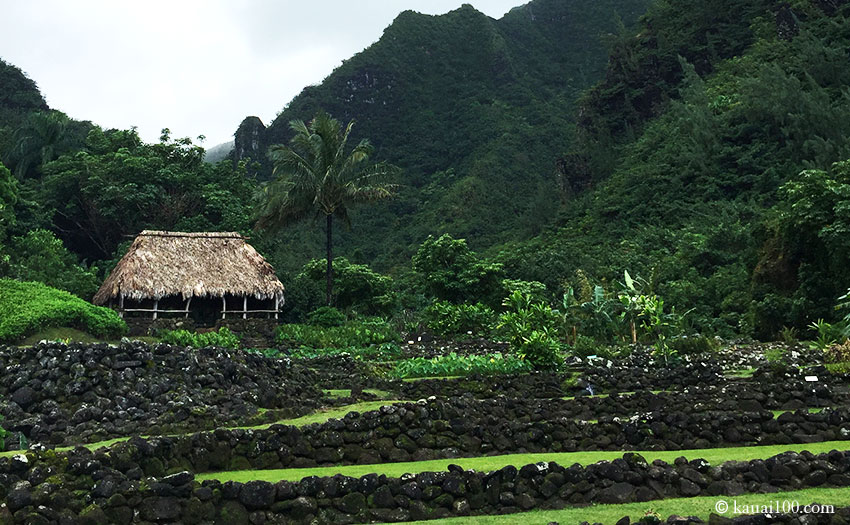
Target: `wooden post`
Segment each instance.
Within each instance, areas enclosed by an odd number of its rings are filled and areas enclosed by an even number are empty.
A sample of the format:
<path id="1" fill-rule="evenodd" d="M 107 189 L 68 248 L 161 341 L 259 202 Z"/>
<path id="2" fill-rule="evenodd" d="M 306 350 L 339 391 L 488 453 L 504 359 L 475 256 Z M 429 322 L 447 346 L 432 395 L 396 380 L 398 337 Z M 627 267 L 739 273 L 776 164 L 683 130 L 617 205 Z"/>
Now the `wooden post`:
<path id="1" fill-rule="evenodd" d="M 190 296 L 187 300 L 186 304 L 184 309 L 186 310 L 185 314 L 185 318 L 188 318 L 189 316 L 189 308 L 192 300 L 192 296 Z"/>
<path id="2" fill-rule="evenodd" d="M 158 299 L 155 299 L 153 309 L 153 319 L 156 320 L 158 316 Z"/>
<path id="3" fill-rule="evenodd" d="M 122 319 L 124 316 L 124 296 L 122 292 L 119 296 L 119 315 Z"/>
<path id="4" fill-rule="evenodd" d="M 243 319 L 247 319 L 247 293 L 244 297 L 243 295 Z"/>
<path id="5" fill-rule="evenodd" d="M 279 294 L 275 294 L 275 302 L 274 311 L 275 309 L 274 317 L 277 321 L 278 317 L 279 303 L 280 298 Z"/>
<path id="6" fill-rule="evenodd" d="M 223 304 L 222 315 L 222 316 L 223 321 L 226 317 L 226 298 L 224 294 L 222 297 Z"/>

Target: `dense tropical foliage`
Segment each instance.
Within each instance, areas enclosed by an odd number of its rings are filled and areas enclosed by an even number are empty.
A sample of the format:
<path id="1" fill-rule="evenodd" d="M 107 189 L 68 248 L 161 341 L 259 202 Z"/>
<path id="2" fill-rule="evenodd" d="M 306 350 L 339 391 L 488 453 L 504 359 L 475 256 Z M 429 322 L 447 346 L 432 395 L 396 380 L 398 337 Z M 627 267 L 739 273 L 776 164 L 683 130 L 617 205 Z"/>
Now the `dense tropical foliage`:
<path id="1" fill-rule="evenodd" d="M 614 343 L 651 343 L 662 355 L 684 344 L 680 335 L 754 336 L 765 340 L 791 334 L 818 337 L 817 321 L 838 326 L 845 314 L 834 307 L 849 285 L 850 172 L 847 14 L 846 4 L 802 1 L 777 6 L 764 0 L 656 1 L 573 3 L 537 0 L 494 21 L 467 6 L 437 18 L 403 12 L 378 42 L 296 97 L 266 130 L 257 119 L 247 119 L 236 136 L 237 151 L 226 162 L 205 163 L 203 147 L 165 131 L 159 143 L 145 144 L 134 130 L 108 130 L 73 120 L 46 105 L 34 82 L 5 61 L 0 69 L 0 236 L 0 276 L 40 281 L 87 299 L 134 235 L 144 228 L 249 232 L 255 224 L 280 226 L 308 216 L 352 218 L 357 229 L 338 233 L 337 258 L 314 259 L 324 237 L 310 225 L 255 231 L 251 242 L 274 264 L 288 291 L 283 318 L 310 340 L 310 328 L 335 318 L 340 330 L 362 315 L 389 317 L 406 331 L 425 329 L 448 336 L 511 337 L 515 350 L 528 343 L 545 355 Z M 403 167 L 397 199 L 348 213 L 355 201 L 388 195 L 387 187 L 359 177 L 387 173 L 387 161 Z M 537 307 L 551 310 L 559 322 L 509 335 Z M 249 152 L 239 134 L 251 125 L 259 130 L 259 150 Z M 344 127 L 322 110 L 359 125 Z M 340 315 L 316 309 L 331 301 Z M 282 178 L 270 182 L 274 165 Z"/>

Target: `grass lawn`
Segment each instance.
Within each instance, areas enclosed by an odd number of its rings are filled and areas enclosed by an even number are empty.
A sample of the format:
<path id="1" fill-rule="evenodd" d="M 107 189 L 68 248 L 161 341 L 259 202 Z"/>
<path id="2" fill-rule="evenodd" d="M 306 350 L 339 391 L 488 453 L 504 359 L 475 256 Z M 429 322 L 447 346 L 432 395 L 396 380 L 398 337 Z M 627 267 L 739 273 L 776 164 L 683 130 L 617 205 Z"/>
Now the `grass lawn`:
<path id="1" fill-rule="evenodd" d="M 577 463 L 585 465 L 604 460 L 611 460 L 621 457 L 627 451 L 588 451 L 583 452 L 520 454 L 467 458 L 458 458 L 413 462 L 289 469 L 233 471 L 199 474 L 198 480 L 208 479 L 229 480 L 244 482 L 253 480 L 276 481 L 282 480 L 297 481 L 309 476 L 332 476 L 336 474 L 357 477 L 372 473 L 384 474 L 391 477 L 399 477 L 403 474 L 447 470 L 449 463 L 478 471 L 493 471 L 508 465 L 520 466 L 543 461 L 554 461 L 565 466 Z M 756 446 L 674 451 L 636 451 L 644 456 L 650 462 L 656 459 L 672 462 L 677 457 L 684 456 L 690 459 L 702 458 L 713 464 L 736 460 L 764 459 L 788 451 L 800 451 L 807 450 L 813 453 L 828 452 L 832 450 L 850 450 L 850 441 L 832 441 L 820 443 L 787 445 Z"/>
<path id="2" fill-rule="evenodd" d="M 850 491 L 845 488 L 818 488 L 768 494 L 747 494 L 735 497 L 725 496 L 717 496 L 686 498 L 676 498 L 639 503 L 603 505 L 557 510 L 543 510 L 496 516 L 478 516 L 411 522 L 406 522 L 410 525 L 506 525 L 519 523 L 532 525 L 556 522 L 563 525 L 576 524 L 586 521 L 613 524 L 627 514 L 633 522 L 650 513 L 655 512 L 663 519 L 674 514 L 699 517 L 706 521 L 711 513 L 717 513 L 715 507 L 721 499 L 729 505 L 729 510 L 722 516 L 729 517 L 735 515 L 732 511 L 734 500 L 740 505 L 770 505 L 778 500 L 780 506 L 783 501 L 795 502 L 802 506 L 815 502 L 836 507 L 850 506 Z"/>

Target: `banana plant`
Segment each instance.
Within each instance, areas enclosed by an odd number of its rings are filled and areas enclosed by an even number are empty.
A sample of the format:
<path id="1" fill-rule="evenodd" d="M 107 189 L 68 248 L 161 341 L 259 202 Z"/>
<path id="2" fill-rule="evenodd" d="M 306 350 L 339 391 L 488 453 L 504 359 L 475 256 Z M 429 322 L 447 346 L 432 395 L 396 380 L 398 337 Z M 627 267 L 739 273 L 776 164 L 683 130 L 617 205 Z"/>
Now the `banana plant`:
<path id="1" fill-rule="evenodd" d="M 571 344 L 575 344 L 577 337 L 577 329 L 580 322 L 581 304 L 576 298 L 574 290 L 571 285 L 562 296 L 562 305 L 561 316 L 564 339 Z"/>
<path id="2" fill-rule="evenodd" d="M 588 322 L 589 326 L 589 331 L 597 340 L 604 340 L 611 336 L 613 332 L 617 332 L 616 328 L 618 316 L 613 314 L 617 304 L 606 296 L 604 289 L 601 285 L 595 285 L 591 300 L 581 304 L 580 308 Z"/>
<path id="3" fill-rule="evenodd" d="M 637 343 L 637 332 L 636 327 L 637 321 L 644 311 L 644 306 L 641 299 L 643 296 L 642 289 L 643 281 L 635 281 L 626 269 L 624 272 L 624 281 L 621 285 L 622 290 L 618 293 L 618 297 L 622 310 L 620 316 L 622 320 L 628 323 L 632 344 Z M 641 284 L 640 290 L 636 284 Z"/>

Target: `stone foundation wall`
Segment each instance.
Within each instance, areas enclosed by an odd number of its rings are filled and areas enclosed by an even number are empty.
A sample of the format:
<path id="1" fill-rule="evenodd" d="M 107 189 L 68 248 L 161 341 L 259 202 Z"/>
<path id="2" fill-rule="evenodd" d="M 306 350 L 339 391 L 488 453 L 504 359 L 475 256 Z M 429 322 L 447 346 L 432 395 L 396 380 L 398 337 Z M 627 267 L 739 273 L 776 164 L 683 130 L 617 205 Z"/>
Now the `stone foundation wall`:
<path id="1" fill-rule="evenodd" d="M 198 483 L 190 471 L 142 481 L 141 469 L 130 459 L 116 469 L 104 468 L 93 453 L 82 448 L 70 453 L 65 467 L 35 454 L 0 459 L 0 470 L 6 503 L 0 509 L 0 521 L 7 523 L 31 523 L 66 522 L 122 524 L 160 522 L 237 524 L 254 523 L 309 523 L 330 524 L 404 521 L 499 513 L 508 514 L 535 509 L 554 509 L 591 503 L 614 504 L 693 496 L 739 496 L 750 493 L 767 493 L 813 487 L 845 487 L 850 485 L 850 452 L 833 451 L 827 454 L 787 453 L 763 460 L 732 462 L 714 466 L 703 460 L 679 458 L 672 464 L 657 460 L 649 463 L 638 454 L 627 454 L 611 462 L 602 462 L 584 467 L 577 464 L 567 468 L 554 462 L 505 467 L 492 473 L 471 472 L 452 464 L 447 471 L 407 474 L 397 479 L 372 473 L 359 478 L 342 476 L 305 478 L 298 482 L 221 482 L 210 480 Z M 63 480 L 59 486 L 47 480 Z M 827 520 L 807 523 L 832 523 Z"/>
<path id="2" fill-rule="evenodd" d="M 102 458 L 103 463 L 132 458 L 146 476 L 159 476 L 178 470 L 200 471 L 299 468 L 347 464 L 369 464 L 429 460 L 513 453 L 567 452 L 597 450 L 680 450 L 725 447 L 738 445 L 808 443 L 847 439 L 850 435 L 850 413 L 847 409 L 827 410 L 821 413 L 786 413 L 775 419 L 770 411 L 726 415 L 722 413 L 686 414 L 648 414 L 641 418 L 605 418 L 598 423 L 572 421 L 554 412 L 539 412 L 540 421 L 518 421 L 498 406 L 468 406 L 437 401 L 384 406 L 377 411 L 348 415 L 342 419 L 300 428 L 280 425 L 261 430 L 223 429 L 176 437 L 134 438 L 111 447 L 110 459 Z"/>
<path id="3" fill-rule="evenodd" d="M 125 321 L 128 327 L 128 336 L 152 336 L 161 330 L 171 330 L 184 329 L 190 331 L 195 331 L 195 322 L 190 318 L 160 318 L 155 320 L 150 318 L 125 317 Z"/>
<path id="4" fill-rule="evenodd" d="M 267 348 L 275 346 L 274 336 L 275 330 L 280 322 L 279 320 L 271 319 L 219 319 L 214 326 L 216 330 L 222 327 L 226 327 L 238 335 L 242 338 L 242 346 L 250 348 Z"/>

